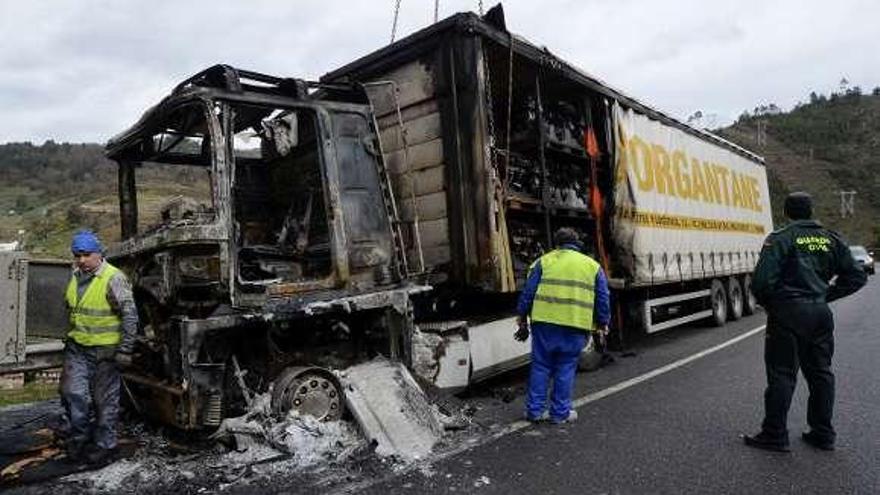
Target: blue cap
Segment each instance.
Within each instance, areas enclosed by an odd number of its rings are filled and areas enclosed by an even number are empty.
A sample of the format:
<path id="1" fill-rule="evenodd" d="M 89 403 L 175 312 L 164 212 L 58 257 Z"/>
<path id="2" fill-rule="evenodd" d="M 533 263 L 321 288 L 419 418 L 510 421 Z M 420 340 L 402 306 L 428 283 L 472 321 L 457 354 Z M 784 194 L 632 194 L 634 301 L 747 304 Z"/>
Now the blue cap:
<path id="1" fill-rule="evenodd" d="M 99 253 L 103 251 L 103 247 L 95 233 L 89 230 L 80 230 L 74 234 L 71 245 L 71 249 L 72 253 Z"/>

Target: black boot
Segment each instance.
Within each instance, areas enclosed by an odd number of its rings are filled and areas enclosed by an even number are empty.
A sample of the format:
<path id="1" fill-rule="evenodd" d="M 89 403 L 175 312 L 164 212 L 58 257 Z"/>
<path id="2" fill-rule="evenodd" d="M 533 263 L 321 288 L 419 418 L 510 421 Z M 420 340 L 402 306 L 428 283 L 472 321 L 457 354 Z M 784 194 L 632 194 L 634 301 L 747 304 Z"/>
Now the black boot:
<path id="1" fill-rule="evenodd" d="M 806 443 L 818 449 L 827 451 L 831 451 L 835 450 L 834 441 L 831 441 L 821 438 L 812 431 L 802 433 L 802 440 Z"/>
<path id="2" fill-rule="evenodd" d="M 85 457 L 86 443 L 84 442 L 68 439 L 65 444 L 66 458 L 68 462 L 79 463 L 86 460 Z"/>
<path id="3" fill-rule="evenodd" d="M 773 438 L 763 432 L 761 432 L 755 435 L 742 435 L 745 444 L 748 446 L 764 450 L 779 452 L 790 452 L 789 441 L 786 439 Z"/>
<path id="4" fill-rule="evenodd" d="M 98 447 L 95 447 L 86 454 L 86 460 L 90 465 L 101 466 L 109 464 L 115 461 L 117 453 L 117 449 L 106 449 Z"/>

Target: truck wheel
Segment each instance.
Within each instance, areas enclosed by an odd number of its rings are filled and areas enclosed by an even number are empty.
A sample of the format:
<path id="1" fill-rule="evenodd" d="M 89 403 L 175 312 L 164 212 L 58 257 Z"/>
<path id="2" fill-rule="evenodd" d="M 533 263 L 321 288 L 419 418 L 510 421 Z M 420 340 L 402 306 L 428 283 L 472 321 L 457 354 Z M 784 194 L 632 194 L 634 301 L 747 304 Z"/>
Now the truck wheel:
<path id="1" fill-rule="evenodd" d="M 729 277 L 727 287 L 728 309 L 728 319 L 732 321 L 739 320 L 742 316 L 744 308 L 744 295 L 740 283 L 736 277 Z"/>
<path id="2" fill-rule="evenodd" d="M 757 310 L 757 302 L 751 290 L 751 275 L 745 275 L 742 282 L 744 298 L 743 311 L 743 315 L 753 315 Z"/>
<path id="3" fill-rule="evenodd" d="M 720 280 L 714 279 L 711 284 L 710 293 L 710 301 L 712 313 L 710 318 L 714 326 L 722 326 L 725 324 L 727 317 L 727 310 L 728 306 L 726 292 L 722 283 Z"/>
<path id="4" fill-rule="evenodd" d="M 271 400 L 272 410 L 279 416 L 287 415 L 291 411 L 306 415 L 310 415 L 321 421 L 331 421 L 340 419 L 342 415 L 343 403 L 342 389 L 336 377 L 326 369 L 315 367 L 288 367 L 274 380 Z"/>

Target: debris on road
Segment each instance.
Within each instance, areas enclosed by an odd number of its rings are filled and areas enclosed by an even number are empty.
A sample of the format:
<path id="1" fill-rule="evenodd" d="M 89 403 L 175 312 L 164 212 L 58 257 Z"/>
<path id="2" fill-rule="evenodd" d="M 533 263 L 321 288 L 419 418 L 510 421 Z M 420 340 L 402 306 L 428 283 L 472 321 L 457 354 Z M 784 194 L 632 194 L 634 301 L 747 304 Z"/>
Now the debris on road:
<path id="1" fill-rule="evenodd" d="M 347 369 L 342 375 L 346 403 L 370 443 L 375 445 L 375 452 L 381 456 L 396 456 L 405 461 L 417 460 L 425 457 L 439 440 L 442 429 L 434 409 L 407 369 L 400 363 L 378 357 L 370 361 Z"/>

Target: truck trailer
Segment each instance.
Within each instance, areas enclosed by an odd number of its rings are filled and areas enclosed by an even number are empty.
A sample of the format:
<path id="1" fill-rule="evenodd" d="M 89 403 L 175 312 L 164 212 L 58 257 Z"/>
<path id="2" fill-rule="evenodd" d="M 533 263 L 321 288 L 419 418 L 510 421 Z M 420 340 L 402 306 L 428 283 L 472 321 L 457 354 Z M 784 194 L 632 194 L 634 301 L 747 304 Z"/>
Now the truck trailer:
<path id="1" fill-rule="evenodd" d="M 345 402 L 336 372 L 378 354 L 403 361 L 423 383 L 451 390 L 528 361 L 528 345 L 513 341 L 513 306 L 531 262 L 551 247 L 551 233 L 560 226 L 576 228 L 610 277 L 614 307 L 613 333 L 622 345 L 627 337 L 709 317 L 717 325 L 756 309 L 747 287 L 762 241 L 772 226 L 763 159 L 708 132 L 694 129 L 616 90 L 508 31 L 499 5 L 482 17 L 462 12 L 312 81 L 273 76 L 218 64 L 185 80 L 130 128 L 108 142 L 107 156 L 118 163 L 122 241 L 110 259 L 131 277 L 141 317 L 135 366 L 123 375 L 140 409 L 184 430 L 209 430 L 243 409 L 251 392 L 272 389 L 272 405 L 280 414 L 292 409 L 324 419 L 339 419 Z M 179 178 L 178 195 L 161 203 L 147 186 L 160 174 Z"/>

